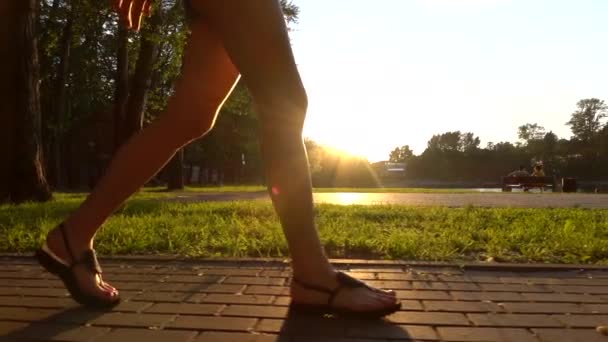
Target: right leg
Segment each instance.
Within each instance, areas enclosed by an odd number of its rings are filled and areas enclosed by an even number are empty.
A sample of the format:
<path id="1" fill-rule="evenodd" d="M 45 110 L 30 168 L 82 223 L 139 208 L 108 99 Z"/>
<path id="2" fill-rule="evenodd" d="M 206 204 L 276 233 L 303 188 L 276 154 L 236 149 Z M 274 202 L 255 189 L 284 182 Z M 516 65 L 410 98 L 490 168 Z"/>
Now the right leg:
<path id="1" fill-rule="evenodd" d="M 64 223 L 70 244 L 77 258 L 86 250 L 93 247 L 93 239 L 96 232 L 109 215 L 156 173 L 174 154 L 180 148 L 192 140 L 204 135 L 212 127 L 218 111 L 239 78 L 238 72 L 225 52 L 221 42 L 209 31 L 205 25 L 195 21 L 192 25 L 192 32 L 184 59 L 183 74 L 176 84 L 175 95 L 170 99 L 167 110 L 161 117 L 128 140 L 126 144 L 120 148 L 103 178 L 80 207 L 70 215 Z M 112 288 L 84 269 L 77 269 L 77 275 L 80 286 L 85 292 L 98 296 L 111 296 Z M 54 230 L 48 236 L 47 243 L 52 252 L 65 261 L 71 262 L 68 251 L 59 230 Z"/>
<path id="2" fill-rule="evenodd" d="M 283 227 L 290 251 L 294 276 L 302 281 L 331 289 L 338 286 L 335 273 L 323 251 L 314 222 L 313 200 L 308 162 L 302 138 L 302 132 L 307 106 L 307 97 L 292 52 L 283 14 L 278 0 L 192 0 L 193 8 L 221 39 L 230 57 L 238 68 L 256 103 L 260 121 L 260 142 L 270 195 Z M 395 293 L 359 288 L 342 290 L 335 300 L 336 306 L 363 311 L 370 311 L 395 306 Z M 327 302 L 327 295 L 306 289 L 292 281 L 292 299 L 302 304 L 315 304 Z"/>

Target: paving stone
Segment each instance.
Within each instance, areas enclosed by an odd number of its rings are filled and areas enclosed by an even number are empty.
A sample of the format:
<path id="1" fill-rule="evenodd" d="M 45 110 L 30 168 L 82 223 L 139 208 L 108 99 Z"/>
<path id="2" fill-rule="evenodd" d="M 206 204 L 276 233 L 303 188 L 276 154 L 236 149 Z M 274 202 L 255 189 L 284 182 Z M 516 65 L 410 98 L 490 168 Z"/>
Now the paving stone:
<path id="1" fill-rule="evenodd" d="M 300 316 L 290 317 L 286 320 L 280 319 L 262 319 L 254 330 L 261 332 L 286 334 L 292 336 L 305 336 L 344 337 L 348 327 L 361 322 L 352 323 L 353 321 L 345 319 L 321 317 L 315 316 L 305 316 Z"/>
<path id="2" fill-rule="evenodd" d="M 415 281 L 435 281 L 439 278 L 435 275 L 427 274 L 405 273 L 377 273 L 376 276 L 378 280 L 392 280 Z"/>
<path id="3" fill-rule="evenodd" d="M 371 286 L 384 289 L 399 290 L 412 290 L 413 288 L 411 282 L 407 281 L 386 281 L 382 280 L 384 281 L 366 281 L 367 284 Z"/>
<path id="4" fill-rule="evenodd" d="M 278 335 L 265 334 L 251 333 L 238 333 L 216 332 L 202 332 L 193 342 L 277 342 L 290 341 L 290 338 L 282 337 Z"/>
<path id="5" fill-rule="evenodd" d="M 579 304 L 571 303 L 501 303 L 500 305 L 507 311 L 511 313 L 545 313 L 549 314 L 554 313 L 584 313 L 589 311 Z"/>
<path id="6" fill-rule="evenodd" d="M 63 288 L 63 284 L 60 280 L 54 279 L 0 279 L 0 287 L 26 287 L 49 288 Z"/>
<path id="7" fill-rule="evenodd" d="M 427 300 L 450 300 L 452 299 L 447 292 L 443 291 L 435 291 L 415 290 L 411 291 L 403 290 L 396 290 L 396 294 L 399 299 L 422 300 L 426 299 Z"/>
<path id="8" fill-rule="evenodd" d="M 471 301 L 494 301 L 498 302 L 513 301 L 526 301 L 522 294 L 511 292 L 472 292 L 454 291 L 450 291 L 450 295 L 456 300 Z"/>
<path id="9" fill-rule="evenodd" d="M 477 326 L 494 327 L 562 327 L 563 323 L 548 315 L 534 314 L 496 314 L 489 313 L 485 314 L 467 314 L 468 318 Z"/>
<path id="10" fill-rule="evenodd" d="M 415 281 L 411 283 L 413 289 L 420 290 L 448 290 L 449 286 L 445 283 L 441 282 L 429 282 Z"/>
<path id="11" fill-rule="evenodd" d="M 37 341 L 83 341 L 92 341 L 107 333 L 111 329 L 96 327 L 84 327 L 76 325 L 46 324 L 30 324 L 14 322 L 0 322 L 0 341 L 24 341 L 28 340 Z"/>
<path id="12" fill-rule="evenodd" d="M 378 267 L 352 266 L 348 268 L 350 272 L 354 272 L 375 273 L 403 273 L 404 271 L 402 267 L 389 267 L 391 266 L 383 267 Z"/>
<path id="13" fill-rule="evenodd" d="M 389 321 L 401 324 L 419 324 L 440 325 L 444 325 L 467 326 L 471 324 L 467 318 L 461 313 L 426 312 L 407 312 L 399 311 L 386 317 Z"/>
<path id="14" fill-rule="evenodd" d="M 265 269 L 258 275 L 265 277 L 287 277 L 291 276 L 291 271 L 287 270 L 279 270 Z"/>
<path id="15" fill-rule="evenodd" d="M 22 307 L 0 307 L 0 320 L 8 320 L 23 321 L 27 322 L 32 321 L 40 321 L 61 313 L 61 310 L 49 309 L 32 308 Z"/>
<path id="16" fill-rule="evenodd" d="M 187 331 L 165 330 L 134 329 L 128 328 L 120 328 L 112 330 L 109 334 L 105 335 L 95 342 L 135 342 L 139 341 L 152 342 L 165 342 L 169 341 L 174 342 L 190 342 L 199 333 L 196 331 Z"/>
<path id="17" fill-rule="evenodd" d="M 244 291 L 245 294 L 274 295 L 287 296 L 291 293 L 289 287 L 283 286 L 265 286 L 251 285 L 246 287 Z"/>
<path id="18" fill-rule="evenodd" d="M 312 336 L 290 336 L 291 339 L 287 339 L 281 340 L 281 342 L 285 341 L 296 342 L 312 342 L 310 341 L 319 342 L 385 342 L 385 340 L 371 339 L 347 338 L 334 337 Z M 408 342 L 412 341 L 417 342 L 412 340 L 407 340 Z M 398 341 L 404 341 L 403 339 Z"/>
<path id="19" fill-rule="evenodd" d="M 463 312 L 502 312 L 504 311 L 498 304 L 490 302 L 481 302 L 459 301 L 423 301 L 423 304 L 426 311 Z"/>
<path id="20" fill-rule="evenodd" d="M 206 304 L 175 303 L 156 303 L 150 307 L 145 310 L 145 313 L 154 313 L 177 314 L 204 315 L 212 315 L 218 313 L 223 306 L 222 305 Z"/>
<path id="21" fill-rule="evenodd" d="M 370 272 L 343 272 L 357 279 L 365 281 L 377 280 L 376 273 Z M 401 280 L 399 279 L 390 279 L 393 280 Z M 386 279 L 380 279 L 383 280 L 388 280 Z"/>
<path id="22" fill-rule="evenodd" d="M 94 325 L 118 327 L 161 327 L 173 319 L 176 315 L 150 314 L 120 313 L 107 313 L 109 314 L 104 314 L 92 320 L 90 323 Z"/>
<path id="23" fill-rule="evenodd" d="M 541 285 L 514 284 L 490 284 L 482 283 L 478 284 L 482 290 L 487 291 L 512 292 L 538 292 L 542 293 L 550 291 L 548 289 Z"/>
<path id="24" fill-rule="evenodd" d="M 112 286 L 120 290 L 133 290 L 142 291 L 147 290 L 152 288 L 158 284 L 158 282 L 130 282 L 118 281 L 116 282 L 112 282 Z"/>
<path id="25" fill-rule="evenodd" d="M 207 284 L 209 285 L 199 287 L 196 292 L 205 293 L 217 293 L 234 294 L 242 292 L 246 286 L 239 284 Z M 201 285 L 203 284 L 198 284 Z"/>
<path id="26" fill-rule="evenodd" d="M 232 268 L 228 269 L 224 268 L 213 268 L 209 269 L 205 269 L 201 271 L 205 275 L 209 275 L 232 276 L 240 276 L 255 277 L 259 275 L 262 271 L 262 269 L 240 269 Z"/>
<path id="27" fill-rule="evenodd" d="M 0 287 L 0 296 L 24 296 L 47 297 L 68 297 L 69 293 L 65 289 L 61 288 L 38 288 L 16 287 Z"/>
<path id="28" fill-rule="evenodd" d="M 179 292 L 145 292 L 136 296 L 131 300 L 136 301 L 159 302 L 181 302 L 186 299 L 188 295 L 187 293 Z"/>
<path id="29" fill-rule="evenodd" d="M 74 307 L 78 305 L 73 299 L 69 298 L 39 297 L 26 297 L 4 296 L 0 296 L 0 306 L 14 306 L 21 307 L 44 308 L 65 308 Z"/>
<path id="30" fill-rule="evenodd" d="M 583 294 L 569 294 L 547 293 L 522 293 L 522 295 L 525 299 L 529 301 L 540 302 L 559 302 L 582 303 L 608 303 L 608 300 L 604 300 L 599 297 Z"/>
<path id="31" fill-rule="evenodd" d="M 474 283 L 454 282 L 445 282 L 442 284 L 445 284 L 449 290 L 458 291 L 481 291 L 480 286 Z"/>
<path id="32" fill-rule="evenodd" d="M 280 286 L 285 284 L 285 278 L 258 277 L 231 276 L 225 279 L 223 283 L 228 284 L 237 284 L 258 285 L 269 285 Z"/>
<path id="33" fill-rule="evenodd" d="M 199 283 L 173 283 L 161 282 L 147 288 L 147 291 L 160 292 L 200 292 L 212 286 L 216 286 L 219 284 Z"/>
<path id="34" fill-rule="evenodd" d="M 272 318 L 282 318 L 286 317 L 288 313 L 288 307 L 274 306 L 248 305 L 230 305 L 220 312 L 222 316 L 240 316 L 249 317 Z"/>
<path id="35" fill-rule="evenodd" d="M 287 296 L 277 296 L 272 304 L 275 305 L 284 306 L 288 306 L 291 302 L 291 298 Z"/>
<path id="36" fill-rule="evenodd" d="M 116 281 L 121 282 L 139 282 L 137 283 L 146 282 L 157 282 L 162 280 L 167 276 L 155 274 L 152 275 L 148 274 L 135 274 L 131 273 L 117 274 L 106 274 L 104 271 L 103 279 L 106 281 L 111 283 Z"/>
<path id="37" fill-rule="evenodd" d="M 593 329 L 533 329 L 533 331 L 538 337 L 541 342 L 572 342 L 576 341 L 585 342 L 604 342 L 608 341 L 608 337 L 602 335 L 598 333 Z"/>
<path id="38" fill-rule="evenodd" d="M 203 283 L 218 283 L 223 280 L 226 276 L 216 275 L 169 275 L 163 282 L 170 283 L 195 283 L 199 284 Z"/>
<path id="39" fill-rule="evenodd" d="M 207 330 L 228 331 L 247 331 L 252 329 L 257 320 L 254 318 L 228 317 L 204 316 L 192 316 L 180 315 L 173 321 L 167 324 L 166 328 L 185 329 Z"/>
<path id="40" fill-rule="evenodd" d="M 507 328 L 491 328 L 469 327 L 438 327 L 437 330 L 442 339 L 446 341 L 482 341 L 511 342 L 515 341 L 520 342 L 537 342 L 537 339 L 525 329 Z"/>
<path id="41" fill-rule="evenodd" d="M 608 285 L 604 286 L 591 286 L 569 285 L 553 285 L 549 287 L 552 291 L 562 293 L 569 293 L 590 294 L 608 294 Z"/>
<path id="42" fill-rule="evenodd" d="M 210 294 L 200 300 L 203 303 L 211 303 L 234 304 L 269 304 L 273 301 L 273 296 L 263 295 L 242 295 L 220 294 Z"/>
<path id="43" fill-rule="evenodd" d="M 585 310 L 585 311 L 593 313 L 608 314 L 608 304 L 584 304 L 582 305 Z"/>
<path id="44" fill-rule="evenodd" d="M 608 325 L 608 315 L 554 315 L 553 317 L 563 323 L 569 327 L 576 328 L 582 328 L 586 327 L 593 328 L 600 325 Z"/>
<path id="45" fill-rule="evenodd" d="M 390 339 L 405 340 L 439 340 L 438 335 L 432 327 L 426 326 L 402 325 L 397 325 L 385 323 L 380 323 L 383 321 L 375 321 L 371 320 L 367 322 L 364 321 L 347 327 L 346 336 L 356 338 Z"/>

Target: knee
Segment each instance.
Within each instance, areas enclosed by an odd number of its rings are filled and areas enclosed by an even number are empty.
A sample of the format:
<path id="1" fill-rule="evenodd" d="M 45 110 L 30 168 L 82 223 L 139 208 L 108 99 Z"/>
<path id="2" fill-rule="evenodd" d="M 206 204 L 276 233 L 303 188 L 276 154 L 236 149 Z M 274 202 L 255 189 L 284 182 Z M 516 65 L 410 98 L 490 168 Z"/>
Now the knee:
<path id="1" fill-rule="evenodd" d="M 214 119 L 215 115 L 193 111 L 189 111 L 188 115 L 180 113 L 171 113 L 172 115 L 167 115 L 161 118 L 160 126 L 164 132 L 163 137 L 167 143 L 173 145 L 177 148 L 205 135 L 211 130 L 214 124 Z"/>
<path id="2" fill-rule="evenodd" d="M 307 95 L 303 87 L 298 87 L 291 90 L 285 89 L 275 92 L 267 97 L 257 101 L 260 112 L 261 119 L 263 127 L 277 131 L 294 133 L 302 131 L 308 107 L 308 100 Z"/>
<path id="3" fill-rule="evenodd" d="M 214 116 L 203 115 L 194 115 L 196 116 L 182 117 L 177 116 L 173 118 L 170 125 L 177 136 L 179 136 L 182 143 L 186 143 L 206 135 L 213 127 L 214 123 Z"/>

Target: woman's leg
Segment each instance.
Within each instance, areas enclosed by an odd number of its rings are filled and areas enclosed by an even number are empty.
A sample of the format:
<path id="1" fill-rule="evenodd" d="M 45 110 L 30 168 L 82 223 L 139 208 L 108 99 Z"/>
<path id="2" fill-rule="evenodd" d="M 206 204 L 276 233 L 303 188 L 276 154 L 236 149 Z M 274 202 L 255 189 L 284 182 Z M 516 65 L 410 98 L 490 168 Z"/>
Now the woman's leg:
<path id="1" fill-rule="evenodd" d="M 314 222 L 312 193 L 307 157 L 302 138 L 302 132 L 307 106 L 307 98 L 294 60 L 284 19 L 278 0 L 193 0 L 191 5 L 204 22 L 208 22 L 212 29 L 221 39 L 232 60 L 241 73 L 255 100 L 261 122 L 260 141 L 264 159 L 269 191 L 285 232 L 292 258 L 294 276 L 308 283 L 335 289 L 337 285 L 335 273 L 323 251 Z M 335 300 L 335 305 L 356 309 L 371 310 L 395 305 L 395 294 L 359 288 L 344 290 Z M 303 289 L 294 283 L 291 296 L 301 303 L 325 302 L 328 296 Z"/>
<path id="2" fill-rule="evenodd" d="M 210 33 L 206 26 L 195 22 L 192 26 L 192 33 L 184 59 L 183 75 L 177 82 L 175 95 L 171 98 L 166 112 L 157 120 L 132 137 L 116 154 L 107 172 L 96 187 L 81 206 L 67 218 L 64 224 L 68 232 L 70 245 L 77 256 L 92 246 L 95 233 L 108 216 L 157 172 L 174 154 L 180 147 L 210 131 L 220 107 L 231 91 L 239 76 L 237 71 L 215 34 Z M 107 296 L 111 288 L 83 268 L 76 271 L 81 287 L 88 293 Z M 71 262 L 60 232 L 54 229 L 48 236 L 47 243 L 55 254 L 66 261 Z"/>

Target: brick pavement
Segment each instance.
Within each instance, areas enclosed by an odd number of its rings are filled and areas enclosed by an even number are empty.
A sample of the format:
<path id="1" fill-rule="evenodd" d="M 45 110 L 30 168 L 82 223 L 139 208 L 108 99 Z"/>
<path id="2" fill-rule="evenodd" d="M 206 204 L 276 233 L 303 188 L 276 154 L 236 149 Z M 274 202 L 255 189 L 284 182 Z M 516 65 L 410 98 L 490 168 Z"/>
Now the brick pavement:
<path id="1" fill-rule="evenodd" d="M 608 325 L 608 269 L 568 270 L 564 269 L 528 268 L 504 270 L 485 268 L 431 267 L 379 262 L 372 265 L 354 262 L 338 262 L 337 266 L 372 284 L 393 288 L 403 300 L 403 309 L 383 320 L 361 320 L 346 318 L 295 315 L 288 310 L 289 268 L 281 262 L 241 261 L 179 261 L 166 259 L 126 260 L 102 260 L 106 279 L 121 289 L 123 303 L 109 311 L 94 311 L 81 308 L 68 297 L 60 282 L 44 271 L 29 258 L 0 257 L 0 341 L 109 341 L 113 342 L 158 341 L 192 342 L 213 341 L 243 342 L 302 341 L 376 342 L 383 341 L 582 341 L 587 342 L 608 341 L 608 337 L 595 331 L 597 326 Z"/>

